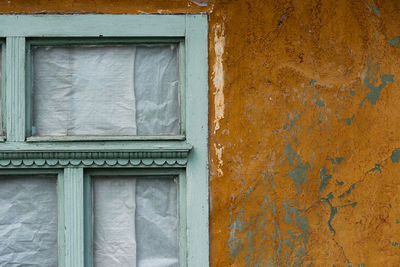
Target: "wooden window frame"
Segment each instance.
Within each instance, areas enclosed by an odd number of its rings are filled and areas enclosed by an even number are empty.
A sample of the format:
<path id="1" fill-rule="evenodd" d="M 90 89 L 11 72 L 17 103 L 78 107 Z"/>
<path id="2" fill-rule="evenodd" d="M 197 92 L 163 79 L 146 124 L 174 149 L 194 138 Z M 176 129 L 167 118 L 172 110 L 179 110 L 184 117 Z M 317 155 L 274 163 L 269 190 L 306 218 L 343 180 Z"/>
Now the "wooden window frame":
<path id="1" fill-rule="evenodd" d="M 191 15 L 0 15 L 0 38 L 6 41 L 2 43 L 3 61 L 2 89 L 4 122 L 3 126 L 5 137 L 0 139 L 0 174 L 33 174 L 52 173 L 58 175 L 59 222 L 59 266 L 86 266 L 90 265 L 88 241 L 90 229 L 87 223 L 87 198 L 89 194 L 86 188 L 91 174 L 136 175 L 174 175 L 179 177 L 179 254 L 180 266 L 209 266 L 208 189 L 208 31 L 207 16 L 203 14 Z M 179 40 L 181 83 L 183 87 L 182 94 L 182 135 L 176 136 L 82 137 L 48 138 L 30 137 L 30 109 L 29 102 L 30 88 L 29 45 L 39 39 L 48 42 L 68 41 L 68 39 L 90 41 L 95 39 L 101 42 L 109 38 L 148 41 Z"/>

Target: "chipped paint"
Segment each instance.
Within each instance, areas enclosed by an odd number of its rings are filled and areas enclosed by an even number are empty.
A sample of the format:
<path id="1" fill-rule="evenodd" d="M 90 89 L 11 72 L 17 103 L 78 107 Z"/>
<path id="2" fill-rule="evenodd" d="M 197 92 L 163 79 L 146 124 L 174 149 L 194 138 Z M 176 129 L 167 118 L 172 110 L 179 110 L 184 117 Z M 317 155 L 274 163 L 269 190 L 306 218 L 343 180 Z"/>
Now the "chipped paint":
<path id="1" fill-rule="evenodd" d="M 237 237 L 237 233 L 241 233 L 242 232 L 244 228 L 243 215 L 242 213 L 239 213 L 236 217 L 234 221 L 231 220 L 231 222 L 229 226 L 230 232 L 228 243 L 229 250 L 229 254 L 232 260 L 233 259 L 234 259 L 243 248 L 244 248 L 242 243 L 244 239 Z"/>
<path id="2" fill-rule="evenodd" d="M 390 39 L 389 38 L 388 43 L 392 46 L 397 48 L 399 44 L 400 38 L 400 37 L 395 37 L 397 38 Z"/>
<path id="3" fill-rule="evenodd" d="M 393 163 L 398 163 L 400 159 L 400 148 L 395 149 L 392 153 L 390 158 Z"/>
<path id="4" fill-rule="evenodd" d="M 315 103 L 317 106 L 324 107 L 325 105 L 323 101 L 321 100 L 317 100 Z"/>
<path id="5" fill-rule="evenodd" d="M 328 182 L 332 177 L 333 176 L 328 174 L 328 170 L 324 167 L 323 167 L 320 172 L 320 186 L 319 191 L 323 191 L 326 187 Z"/>
<path id="6" fill-rule="evenodd" d="M 355 117 L 354 115 L 350 118 L 339 119 L 338 122 L 340 122 L 345 121 L 348 126 L 350 126 Z"/>
<path id="7" fill-rule="evenodd" d="M 372 105 L 376 105 L 376 103 L 382 90 L 387 84 L 389 82 L 394 82 L 394 75 L 380 75 L 380 85 L 376 86 L 373 81 L 375 76 L 378 72 L 380 68 L 380 63 L 377 63 L 367 62 L 367 68 L 365 71 L 365 77 L 363 81 L 363 85 L 370 89 L 370 93 L 369 91 L 366 96 L 360 104 L 361 107 L 363 103 L 367 99 Z"/>
<path id="8" fill-rule="evenodd" d="M 368 6 L 376 15 L 380 15 L 381 14 L 379 9 L 375 6 L 368 5 L 370 6 Z"/>
<path id="9" fill-rule="evenodd" d="M 224 111 L 225 107 L 224 98 L 224 78 L 223 59 L 225 44 L 225 37 L 224 28 L 223 24 L 219 24 L 214 27 L 214 38 L 215 44 L 214 42 L 215 62 L 213 68 L 213 83 L 215 88 L 214 97 L 215 108 L 214 127 L 214 135 L 220 128 L 220 122 L 224 117 Z"/>
<path id="10" fill-rule="evenodd" d="M 222 171 L 223 161 L 222 156 L 224 147 L 222 145 L 218 144 L 214 144 L 214 148 L 218 163 L 217 173 L 219 178 L 220 177 L 223 176 L 223 169 Z"/>

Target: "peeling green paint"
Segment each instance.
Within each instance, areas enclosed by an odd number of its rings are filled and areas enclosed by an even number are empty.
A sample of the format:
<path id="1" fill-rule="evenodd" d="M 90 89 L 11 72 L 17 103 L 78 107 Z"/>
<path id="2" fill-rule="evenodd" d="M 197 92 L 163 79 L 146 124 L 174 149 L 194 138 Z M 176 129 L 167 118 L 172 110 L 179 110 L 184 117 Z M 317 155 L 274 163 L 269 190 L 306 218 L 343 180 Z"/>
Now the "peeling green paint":
<path id="1" fill-rule="evenodd" d="M 323 101 L 321 100 L 317 100 L 315 103 L 317 106 L 324 107 L 325 105 Z"/>
<path id="2" fill-rule="evenodd" d="M 368 5 L 370 6 L 368 6 L 376 15 L 380 15 L 381 14 L 379 9 L 375 6 Z"/>
<path id="3" fill-rule="evenodd" d="M 367 95 L 363 100 L 360 105 L 361 106 L 362 106 L 363 102 L 368 99 L 368 100 L 372 105 L 376 105 L 377 100 L 379 99 L 379 95 L 384 87 L 386 86 L 388 82 L 394 82 L 394 75 L 380 75 L 381 83 L 379 86 L 375 86 L 371 81 L 372 77 L 368 77 L 368 74 L 363 81 L 363 85 L 370 89 L 370 92 L 367 93 Z"/>
<path id="4" fill-rule="evenodd" d="M 395 149 L 392 153 L 391 157 L 390 157 L 393 163 L 398 163 L 400 159 L 400 148 L 396 148 L 398 149 Z"/>
<path id="5" fill-rule="evenodd" d="M 347 118 L 339 119 L 338 122 L 346 121 L 344 122 L 348 123 L 346 124 L 350 126 L 355 117 L 354 114 L 351 118 Z"/>
<path id="6" fill-rule="evenodd" d="M 289 143 L 285 146 L 284 154 L 285 158 L 286 156 L 290 164 L 293 164 L 294 160 L 296 156 L 296 154 L 294 150 L 292 149 L 292 145 L 293 144 Z"/>
<path id="7" fill-rule="evenodd" d="M 337 180 L 336 181 L 339 186 L 341 186 L 345 183 L 344 182 Z"/>
<path id="8" fill-rule="evenodd" d="M 352 184 L 348 190 L 347 190 L 338 197 L 339 199 L 344 197 L 345 195 L 349 195 L 351 193 L 351 189 L 352 191 L 355 187 L 357 183 L 353 184 Z"/>
<path id="9" fill-rule="evenodd" d="M 286 176 L 291 178 L 295 184 L 295 185 L 297 192 L 299 191 L 299 187 L 303 184 L 307 182 L 306 176 L 307 174 L 307 170 L 308 172 L 311 168 L 310 164 L 307 162 L 304 164 L 301 163 L 299 157 L 297 160 L 297 166 L 295 166 L 293 170 L 289 172 Z"/>
<path id="10" fill-rule="evenodd" d="M 329 198 L 325 198 L 321 199 L 321 202 L 325 202 L 329 205 L 330 209 L 330 216 L 328 222 L 328 226 L 331 232 L 332 232 L 335 236 L 336 232 L 332 225 L 332 221 L 337 213 L 337 207 L 334 207 L 331 203 Z"/>
<path id="11" fill-rule="evenodd" d="M 369 172 L 380 171 L 378 172 L 382 173 L 382 171 L 380 167 L 380 164 L 375 164 L 375 167 L 370 170 Z"/>
<path id="12" fill-rule="evenodd" d="M 239 233 L 243 231 L 245 226 L 243 220 L 243 213 L 239 212 L 241 213 L 237 214 L 236 218 L 234 222 L 231 221 L 229 226 L 230 230 L 230 233 L 228 241 L 229 252 L 231 259 L 234 259 L 238 254 L 244 247 L 243 243 L 243 239 L 237 237 L 236 233 L 239 232 Z M 232 213 L 230 211 L 231 215 L 232 217 Z"/>
<path id="13" fill-rule="evenodd" d="M 396 219 L 396 224 L 399 224 L 400 222 L 400 220 Z"/>
<path id="14" fill-rule="evenodd" d="M 291 165 L 292 165 L 296 164 L 292 170 L 285 176 L 290 178 L 295 182 L 295 186 L 298 193 L 299 187 L 303 184 L 307 182 L 306 177 L 307 172 L 311 167 L 309 163 L 307 162 L 303 165 L 301 162 L 300 156 L 296 154 L 294 150 L 292 148 L 291 143 L 288 143 L 285 147 L 284 154 Z"/>
<path id="15" fill-rule="evenodd" d="M 394 47 L 395 47 L 397 48 L 399 44 L 400 38 L 400 37 L 397 37 L 393 39 L 389 39 L 388 42 L 388 43 Z"/>
<path id="16" fill-rule="evenodd" d="M 293 267 L 303 266 L 302 265 L 304 261 L 303 258 L 304 254 L 305 256 L 307 252 L 304 247 L 300 247 L 296 250 L 295 254 L 296 258 L 296 260 L 293 265 Z"/>
<path id="17" fill-rule="evenodd" d="M 354 90 L 350 90 L 350 93 L 353 97 L 355 95 L 355 91 Z"/>
<path id="18" fill-rule="evenodd" d="M 308 85 L 310 86 L 316 83 L 317 81 L 314 79 L 312 79 Z"/>
<path id="19" fill-rule="evenodd" d="M 351 205 L 353 208 L 357 206 L 358 202 L 353 202 Z"/>
<path id="20" fill-rule="evenodd" d="M 326 187 L 328 182 L 332 177 L 332 175 L 328 174 L 328 170 L 324 167 L 323 167 L 320 172 L 320 181 L 321 179 L 320 184 L 319 190 L 320 192 L 323 191 Z"/>
<path id="21" fill-rule="evenodd" d="M 290 119 L 289 118 L 289 123 L 287 123 L 283 126 L 284 130 L 290 131 L 296 124 L 296 123 L 300 118 L 300 114 L 299 114 L 296 112 L 295 111 L 294 118 Z"/>
<path id="22" fill-rule="evenodd" d="M 392 245 L 395 246 L 395 247 L 400 245 L 400 243 L 394 242 L 393 241 Z"/>
<path id="23" fill-rule="evenodd" d="M 287 246 L 291 250 L 285 252 L 286 260 L 286 264 L 282 264 L 277 266 L 301 266 L 304 261 L 304 257 L 307 253 L 307 246 L 309 235 L 309 224 L 307 216 L 303 216 L 300 214 L 306 210 L 304 209 L 300 209 L 296 204 L 289 201 L 283 200 L 284 214 L 284 222 L 287 224 L 291 224 L 295 225 L 298 231 L 292 231 L 288 230 L 286 235 L 287 237 L 282 243 Z M 287 252 L 290 255 L 295 255 L 293 258 L 288 257 Z"/>
<path id="24" fill-rule="evenodd" d="M 337 164 L 341 164 L 345 158 L 343 157 L 336 157 L 336 160 Z"/>
<path id="25" fill-rule="evenodd" d="M 306 245 L 308 241 L 309 227 L 309 225 L 307 217 L 299 215 L 299 213 L 303 211 L 299 209 L 299 208 L 295 206 L 291 206 L 291 202 L 289 200 L 287 201 L 283 200 L 283 205 L 285 209 L 285 213 L 284 218 L 286 224 L 292 223 L 296 225 L 301 231 L 301 233 L 298 237 L 298 239 L 302 239 L 303 245 Z"/>
<path id="26" fill-rule="evenodd" d="M 338 165 L 342 163 L 343 162 L 345 158 L 343 157 L 338 157 L 334 158 L 330 158 L 332 165 L 338 164 L 336 165 Z"/>

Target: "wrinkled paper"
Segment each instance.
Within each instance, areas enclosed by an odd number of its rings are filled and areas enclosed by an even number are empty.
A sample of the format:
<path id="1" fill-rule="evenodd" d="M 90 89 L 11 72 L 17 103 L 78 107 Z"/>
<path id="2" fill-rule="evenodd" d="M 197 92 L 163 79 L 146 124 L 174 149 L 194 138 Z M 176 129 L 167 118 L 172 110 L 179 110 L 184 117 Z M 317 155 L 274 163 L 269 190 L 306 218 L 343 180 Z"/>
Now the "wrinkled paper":
<path id="1" fill-rule="evenodd" d="M 42 176 L 0 176 L 0 266 L 35 266 L 52 267 L 57 266 L 58 259 L 57 238 L 57 202 L 56 177 Z"/>
<path id="2" fill-rule="evenodd" d="M 146 135 L 179 134 L 180 129 L 179 79 L 177 45 L 82 45 L 80 46 L 39 46 L 33 47 L 33 87 L 32 91 L 33 109 L 32 136 L 102 135 Z"/>
<path id="3" fill-rule="evenodd" d="M 94 266 L 99 267 L 107 266 L 146 267 L 173 267 L 178 266 L 178 237 L 177 184 L 172 177 L 144 177 L 140 178 L 130 177 L 120 177 L 100 176 L 93 178 L 93 221 L 94 225 L 93 244 Z"/>

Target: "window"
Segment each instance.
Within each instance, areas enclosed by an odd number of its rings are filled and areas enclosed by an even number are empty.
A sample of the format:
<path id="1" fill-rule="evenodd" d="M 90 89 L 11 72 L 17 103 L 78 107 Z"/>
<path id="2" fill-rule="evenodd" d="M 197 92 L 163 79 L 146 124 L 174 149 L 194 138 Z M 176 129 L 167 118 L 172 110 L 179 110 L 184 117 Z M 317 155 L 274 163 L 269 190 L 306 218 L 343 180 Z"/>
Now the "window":
<path id="1" fill-rule="evenodd" d="M 203 15 L 0 15 L 1 58 L 0 63 L 2 117 L 0 147 L 0 264 L 35 264 L 45 266 L 208 266 L 208 194 L 207 141 L 208 137 L 207 18 Z"/>

